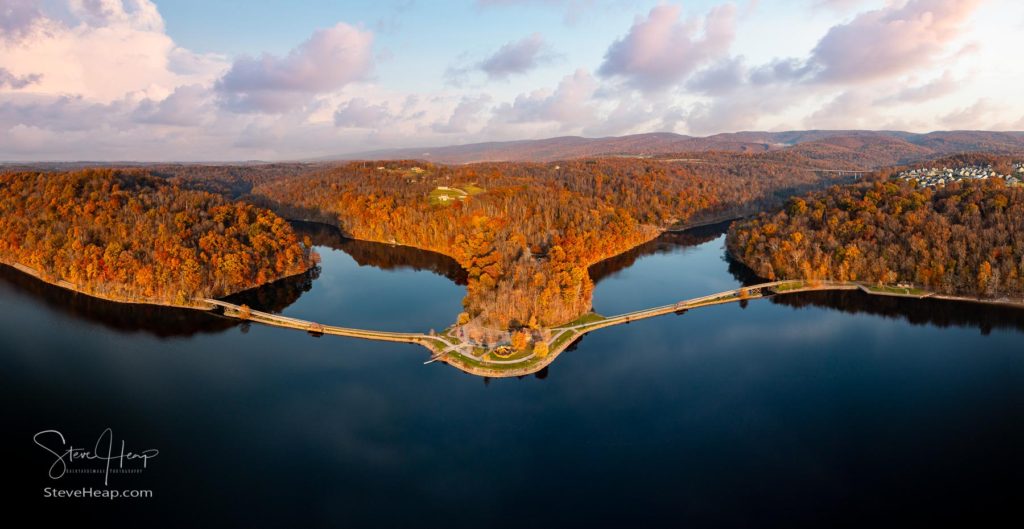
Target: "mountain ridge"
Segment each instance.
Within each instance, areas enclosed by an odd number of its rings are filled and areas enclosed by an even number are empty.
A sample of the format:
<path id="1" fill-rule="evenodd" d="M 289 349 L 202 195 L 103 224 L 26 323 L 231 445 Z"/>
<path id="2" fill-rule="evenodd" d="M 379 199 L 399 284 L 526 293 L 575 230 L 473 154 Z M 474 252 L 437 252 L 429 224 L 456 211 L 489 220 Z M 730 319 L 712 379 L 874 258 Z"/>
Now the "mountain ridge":
<path id="1" fill-rule="evenodd" d="M 936 131 L 927 133 L 863 130 L 794 130 L 777 132 L 759 131 L 744 131 L 700 137 L 664 132 L 590 138 L 579 136 L 561 136 L 543 139 L 500 141 L 430 147 L 383 149 L 316 158 L 316 161 L 416 159 L 448 164 L 462 164 L 478 162 L 546 162 L 578 158 L 619 156 L 652 157 L 677 153 L 712 151 L 751 153 L 790 150 L 813 159 L 837 156 L 866 168 L 913 162 L 965 152 L 985 152 L 995 154 L 1024 154 L 1024 131 Z"/>

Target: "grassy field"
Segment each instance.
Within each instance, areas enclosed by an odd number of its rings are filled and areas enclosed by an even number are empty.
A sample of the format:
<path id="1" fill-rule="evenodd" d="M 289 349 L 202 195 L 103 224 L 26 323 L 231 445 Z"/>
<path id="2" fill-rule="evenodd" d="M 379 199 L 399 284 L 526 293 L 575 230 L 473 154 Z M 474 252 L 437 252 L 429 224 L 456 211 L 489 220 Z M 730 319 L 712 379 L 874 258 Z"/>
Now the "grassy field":
<path id="1" fill-rule="evenodd" d="M 881 293 L 901 295 L 921 296 L 929 294 L 929 291 L 924 290 L 911 287 L 912 288 L 889 286 L 865 285 L 865 286 L 869 291 Z"/>
<path id="2" fill-rule="evenodd" d="M 514 351 L 511 355 L 504 357 L 494 354 L 493 351 L 487 353 L 484 357 L 485 360 L 494 361 L 508 361 L 525 359 L 534 353 L 531 346 L 521 351 Z"/>
<path id="3" fill-rule="evenodd" d="M 562 333 L 559 337 L 550 344 L 549 349 L 551 351 L 555 351 L 568 340 L 574 338 L 578 334 L 574 331 L 568 331 Z"/>
<path id="4" fill-rule="evenodd" d="M 803 281 L 791 281 L 774 287 L 777 292 L 784 292 L 790 290 L 794 290 L 804 288 L 807 286 L 807 283 Z"/>
<path id="5" fill-rule="evenodd" d="M 608 319 L 604 316 L 593 312 L 589 312 L 574 320 L 559 327 L 568 327 L 585 324 L 599 322 Z"/>
<path id="6" fill-rule="evenodd" d="M 436 188 L 429 193 L 428 198 L 429 203 L 434 206 L 446 206 L 458 201 L 464 200 L 468 197 L 484 193 L 486 190 L 474 184 L 470 184 L 463 188 L 449 187 L 440 187 Z"/>
<path id="7" fill-rule="evenodd" d="M 493 364 L 489 363 L 485 364 L 473 358 L 459 354 L 453 356 L 456 356 L 459 363 L 471 368 L 478 368 L 487 369 L 500 372 L 503 371 L 509 371 L 526 367 L 532 365 L 535 361 L 528 361 L 520 363 L 510 364 Z"/>

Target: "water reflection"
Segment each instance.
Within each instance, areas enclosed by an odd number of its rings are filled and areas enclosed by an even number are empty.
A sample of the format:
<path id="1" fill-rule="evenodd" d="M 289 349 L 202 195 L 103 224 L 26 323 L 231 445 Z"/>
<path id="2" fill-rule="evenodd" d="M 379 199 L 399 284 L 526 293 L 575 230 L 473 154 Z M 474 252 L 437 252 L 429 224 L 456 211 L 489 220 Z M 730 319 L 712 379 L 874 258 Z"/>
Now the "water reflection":
<path id="1" fill-rule="evenodd" d="M 589 267 L 589 274 L 595 285 L 607 278 L 634 265 L 640 258 L 653 255 L 674 253 L 686 248 L 698 246 L 714 240 L 724 235 L 727 231 L 731 221 L 704 226 L 678 232 L 667 232 L 652 240 L 616 256 L 601 261 Z"/>
<path id="2" fill-rule="evenodd" d="M 865 314 L 904 321 L 914 325 L 928 325 L 940 328 L 958 327 L 977 328 L 986 336 L 994 329 L 1006 329 L 1024 332 L 1024 310 L 1016 307 L 969 303 L 938 299 L 920 299 L 873 295 L 857 290 L 846 291 L 829 291 L 796 293 L 770 298 L 773 304 L 797 308 L 820 307 L 852 314 Z M 726 255 L 729 272 L 745 286 L 768 281 L 758 276 L 746 266 Z"/>
<path id="3" fill-rule="evenodd" d="M 986 335 L 994 329 L 1010 329 L 1024 332 L 1024 310 L 1012 307 L 968 303 L 935 299 L 917 299 L 870 295 L 859 291 L 828 291 L 791 294 L 771 298 L 772 303 L 793 308 L 818 307 L 854 314 L 866 314 L 905 321 L 913 325 L 930 325 L 940 328 L 957 327 L 976 328 Z M 651 241 L 618 256 L 600 262 L 590 267 L 590 274 L 596 284 L 633 266 L 646 256 L 679 254 L 719 239 L 723 242 L 731 221 L 678 232 L 666 233 Z M 729 274 L 743 286 L 767 282 L 743 264 L 731 258 L 722 248 L 722 258 Z"/>
<path id="4" fill-rule="evenodd" d="M 986 336 L 994 329 L 1006 329 L 1024 332 L 1024 311 L 1018 308 L 935 299 L 917 299 L 870 295 L 860 291 L 824 291 L 792 294 L 772 298 L 772 303 L 796 308 L 821 307 L 853 314 L 864 314 L 905 321 L 913 325 L 928 326 L 943 328 L 956 327 L 977 328 Z"/>
<path id="5" fill-rule="evenodd" d="M 217 333 L 239 326 L 239 322 L 196 311 L 163 307 L 114 303 L 74 293 L 39 281 L 6 266 L 0 266 L 0 282 L 11 291 L 34 297 L 52 310 L 123 333 L 141 332 L 163 338 L 192 336 L 198 333 Z M 984 335 L 995 329 L 1010 329 L 1024 332 L 1024 309 L 929 299 L 921 300 L 870 295 L 857 291 L 830 291 L 793 294 L 772 298 L 771 303 L 794 308 L 819 307 L 854 314 L 866 314 L 905 321 L 914 325 L 929 325 L 941 328 L 954 327 L 978 328 Z M 301 236 L 309 236 L 317 247 L 343 251 L 359 266 L 368 266 L 387 271 L 427 271 L 444 277 L 459 285 L 466 285 L 466 272 L 457 262 L 445 255 L 419 249 L 347 239 L 336 227 L 318 223 L 294 222 L 294 226 Z M 651 241 L 622 254 L 597 263 L 589 269 L 595 285 L 633 266 L 642 258 L 653 255 L 670 256 L 723 239 L 730 223 L 726 222 L 679 232 L 666 233 Z M 230 301 L 270 312 L 282 312 L 312 290 L 322 271 L 317 268 L 307 273 L 282 280 L 229 297 Z M 728 257 L 723 250 L 722 257 L 729 275 L 741 284 L 755 284 L 765 281 L 741 263 Z M 672 274 L 687 274 L 687 269 L 665 271 Z"/>
<path id="6" fill-rule="evenodd" d="M 300 236 L 309 236 L 314 245 L 343 251 L 353 258 L 359 266 L 371 266 L 384 270 L 402 270 L 427 271 L 446 277 L 458 285 L 465 286 L 468 282 L 467 272 L 451 257 L 435 252 L 409 247 L 357 240 L 344 237 L 338 228 L 326 224 L 311 222 L 293 221 L 292 224 Z"/>
<path id="7" fill-rule="evenodd" d="M 100 325 L 105 328 L 123 333 L 147 333 L 162 338 L 193 336 L 198 333 L 210 333 L 219 332 L 235 326 L 237 321 L 217 317 L 200 311 L 148 305 L 129 305 L 107 301 L 80 294 L 45 283 L 9 267 L 0 265 L 0 287 L 30 297 L 44 305 L 50 310 L 77 319 Z"/>
<path id="8" fill-rule="evenodd" d="M 242 325 L 244 331 L 247 325 L 238 321 L 199 311 L 146 305 L 129 305 L 111 302 L 72 292 L 35 279 L 9 267 L 0 266 L 0 282 L 12 291 L 33 297 L 51 309 L 76 319 L 93 323 L 124 333 L 145 333 L 162 338 L 187 337 L 200 333 L 217 333 Z M 447 278 L 458 285 L 466 285 L 466 272 L 452 259 L 443 255 L 419 249 L 353 240 L 343 237 L 338 229 L 324 224 L 300 222 L 294 224 L 300 236 L 309 236 L 316 247 L 344 252 L 360 267 L 367 266 L 386 271 L 428 271 Z M 229 296 L 227 300 L 269 312 L 280 313 L 292 306 L 305 294 L 311 292 L 322 271 L 318 266 L 308 272 Z"/>
<path id="9" fill-rule="evenodd" d="M 229 296 L 225 300 L 239 305 L 244 304 L 255 309 L 267 312 L 279 313 L 297 301 L 303 294 L 312 290 L 314 281 L 319 278 L 321 271 L 320 267 L 315 267 L 306 273 L 282 279 L 266 285 Z"/>

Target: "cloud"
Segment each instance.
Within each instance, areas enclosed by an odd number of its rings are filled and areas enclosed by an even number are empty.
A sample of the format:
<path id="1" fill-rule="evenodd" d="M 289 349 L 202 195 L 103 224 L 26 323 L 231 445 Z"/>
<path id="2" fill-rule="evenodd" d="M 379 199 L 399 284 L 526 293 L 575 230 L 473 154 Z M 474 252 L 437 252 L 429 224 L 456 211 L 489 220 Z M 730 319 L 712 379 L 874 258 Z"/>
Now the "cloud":
<path id="1" fill-rule="evenodd" d="M 373 67 L 372 32 L 340 23 L 330 28 L 319 30 L 284 57 L 264 54 L 258 58 L 245 56 L 237 59 L 228 71 L 217 81 L 216 88 L 223 98 L 224 105 L 233 111 L 279 113 L 306 103 L 311 95 L 336 90 L 349 83 L 365 79 Z"/>
<path id="2" fill-rule="evenodd" d="M 176 88 L 174 92 L 163 100 L 157 101 L 147 99 L 140 102 L 133 113 L 133 119 L 138 123 L 178 126 L 184 127 L 201 125 L 205 121 L 204 116 L 212 112 L 211 104 L 212 96 L 210 90 L 200 85 L 184 85 Z"/>
<path id="3" fill-rule="evenodd" d="M 68 5 L 69 11 L 81 21 L 93 27 L 102 27 L 128 25 L 140 30 L 162 32 L 164 28 L 163 20 L 158 11 L 156 5 L 149 0 L 69 0 Z"/>
<path id="4" fill-rule="evenodd" d="M 104 102 L 118 100 L 130 94 L 136 98 L 164 98 L 182 84 L 205 83 L 225 67 L 219 56 L 192 53 L 181 49 L 163 31 L 163 22 L 153 3 L 147 0 L 111 0 L 99 1 L 71 0 L 65 11 L 55 9 L 55 14 L 35 12 L 30 23 L 31 28 L 16 44 L 0 45 L 0 64 L 14 75 L 27 74 L 38 75 L 34 82 L 21 89 L 27 93 L 55 95 L 81 96 Z M 187 56 L 193 65 L 192 71 L 176 71 L 171 67 Z M 46 1 L 38 6 L 50 6 Z"/>
<path id="5" fill-rule="evenodd" d="M 1003 109 L 987 98 L 982 98 L 967 107 L 955 110 L 941 117 L 939 122 L 949 129 L 970 130 L 1001 129 L 1005 129 L 1007 125 L 997 124 L 1002 117 Z"/>
<path id="6" fill-rule="evenodd" d="M 465 133 L 469 131 L 469 127 L 476 121 L 481 113 L 488 108 L 491 98 L 489 95 L 484 94 L 480 95 L 463 97 L 450 116 L 446 121 L 433 123 L 431 129 L 435 132 L 444 134 L 461 133 Z"/>
<path id="7" fill-rule="evenodd" d="M 356 97 L 339 106 L 334 114 L 334 124 L 339 127 L 360 128 L 376 128 L 382 126 L 395 119 L 386 103 L 372 104 L 362 97 Z"/>
<path id="8" fill-rule="evenodd" d="M 750 73 L 750 81 L 755 84 L 762 85 L 783 82 L 796 81 L 806 79 L 813 71 L 813 67 L 806 62 L 791 58 L 789 59 L 776 59 L 769 63 L 752 69 Z"/>
<path id="9" fill-rule="evenodd" d="M 949 71 L 945 71 L 942 76 L 920 85 L 907 87 L 889 97 L 882 99 L 881 103 L 920 103 L 945 96 L 954 93 L 963 82 L 953 78 Z"/>
<path id="10" fill-rule="evenodd" d="M 649 128 L 636 129 L 641 126 L 646 125 L 665 114 L 666 111 L 659 102 L 652 103 L 645 98 L 641 99 L 624 96 L 616 99 L 615 105 L 606 113 L 591 116 L 591 122 L 582 129 L 583 135 L 594 136 L 606 136 L 623 134 L 631 132 L 650 132 Z"/>
<path id="11" fill-rule="evenodd" d="M 496 108 L 494 115 L 499 122 L 510 123 L 555 122 L 566 128 L 578 126 L 594 116 L 596 112 L 591 100 L 597 88 L 597 83 L 590 73 L 583 69 L 578 69 L 575 73 L 564 77 L 554 91 L 538 90 L 517 96 L 512 103 L 505 103 Z"/>
<path id="12" fill-rule="evenodd" d="M 518 41 L 506 43 L 492 55 L 480 63 L 479 67 L 491 79 L 502 79 L 514 74 L 523 74 L 533 69 L 542 63 L 551 60 L 551 55 L 545 52 L 546 45 L 542 36 L 538 32 Z"/>
<path id="13" fill-rule="evenodd" d="M 747 72 L 741 57 L 734 57 L 721 60 L 705 69 L 698 72 L 691 77 L 686 86 L 688 90 L 716 95 L 729 93 L 739 87 L 746 79 Z"/>
<path id="14" fill-rule="evenodd" d="M 564 23 L 571 25 L 578 23 L 583 16 L 598 7 L 597 4 L 602 3 L 597 0 L 477 0 L 475 3 L 478 8 L 497 8 L 502 7 L 507 8 L 528 5 L 532 5 L 545 6 L 564 10 Z"/>
<path id="15" fill-rule="evenodd" d="M 805 119 L 805 126 L 817 129 L 838 129 L 867 127 L 868 128 L 878 128 L 877 112 L 874 108 L 874 98 L 860 90 L 849 90 L 840 94 L 824 105 Z M 873 123 L 876 127 L 872 127 L 868 125 Z"/>
<path id="16" fill-rule="evenodd" d="M 547 137 L 568 134 L 599 135 L 678 129 L 693 134 L 819 126 L 833 128 L 902 128 L 919 131 L 947 128 L 1021 129 L 1022 111 L 1012 83 L 1022 70 L 1014 55 L 1013 31 L 1020 20 L 1021 6 L 1012 0 L 990 0 L 989 7 L 972 10 L 977 1 L 873 0 L 860 12 L 847 15 L 824 9 L 813 14 L 815 24 L 832 18 L 816 35 L 794 34 L 791 44 L 811 36 L 803 50 L 757 60 L 764 22 L 729 6 L 690 15 L 668 4 L 655 8 L 611 38 L 596 78 L 586 69 L 569 68 L 551 86 L 536 84 L 539 66 L 554 57 L 540 35 L 490 42 L 453 60 L 477 81 L 509 78 L 508 83 L 480 88 L 433 88 L 429 79 L 411 86 L 399 73 L 409 59 L 396 47 L 390 85 L 372 77 L 374 65 L 384 60 L 371 31 L 343 24 L 316 32 L 290 52 L 237 58 L 188 50 L 171 39 L 152 0 L 0 0 L 0 159 L 185 160 L 293 159 L 392 147 Z M 489 0 L 486 7 L 524 2 L 537 6 L 607 5 L 621 0 Z M 734 45 L 749 46 L 740 53 L 731 53 Z"/>
<path id="17" fill-rule="evenodd" d="M 5 0 L 0 6 L 0 40 L 9 40 L 18 41 L 29 33 L 35 24 L 42 16 L 37 0 Z"/>
<path id="18" fill-rule="evenodd" d="M 826 8 L 841 12 L 847 12 L 859 6 L 864 3 L 864 0 L 813 0 L 812 7 L 819 8 Z"/>
<path id="19" fill-rule="evenodd" d="M 961 29 L 980 4 L 982 0 L 912 0 L 905 3 L 892 3 L 882 8 L 859 14 L 848 23 L 832 27 L 812 51 L 810 62 L 814 68 L 816 81 L 841 83 L 860 82 L 902 74 L 929 66 L 946 51 L 947 46 L 961 36 Z"/>
<path id="20" fill-rule="evenodd" d="M 447 85 L 459 87 L 464 84 L 471 73 L 478 71 L 485 73 L 489 80 L 503 80 L 513 75 L 524 74 L 545 63 L 553 61 L 558 55 L 550 51 L 549 47 L 539 33 L 535 33 L 520 40 L 506 43 L 487 58 L 479 61 L 473 61 L 471 52 L 464 52 L 456 58 L 455 64 L 448 66 L 443 75 Z"/>
<path id="21" fill-rule="evenodd" d="M 681 8 L 673 5 L 660 5 L 652 9 L 646 18 L 638 18 L 625 36 L 617 40 L 610 46 L 598 71 L 599 75 L 606 78 L 619 77 L 625 79 L 631 86 L 647 92 L 662 90 L 682 80 L 700 66 L 724 55 L 734 40 L 736 21 L 736 8 L 730 3 L 713 8 L 702 20 L 681 20 Z"/>
<path id="22" fill-rule="evenodd" d="M 114 123 L 121 124 L 128 103 L 123 100 L 107 104 L 90 101 L 80 96 L 45 97 L 28 94 L 18 94 L 17 98 L 0 100 L 0 129 L 18 126 L 25 126 L 37 129 L 48 129 L 58 133 L 70 131 L 83 131 L 98 128 L 104 125 Z"/>
<path id="23" fill-rule="evenodd" d="M 41 74 L 30 74 L 22 76 L 16 76 L 4 67 L 0 67 L 0 89 L 7 87 L 17 90 L 38 82 L 42 78 Z"/>
<path id="24" fill-rule="evenodd" d="M 829 29 L 805 58 L 779 58 L 751 67 L 745 66 L 741 57 L 722 59 L 691 76 L 686 85 L 691 92 L 705 96 L 680 113 L 689 132 L 698 134 L 759 128 L 774 121 L 776 126 L 826 128 L 884 128 L 886 123 L 923 126 L 906 105 L 910 103 L 924 103 L 965 89 L 968 81 L 954 79 L 949 69 L 978 50 L 976 46 L 964 45 L 964 27 L 981 0 L 895 0 L 881 8 L 863 12 Z M 947 69 L 941 76 L 924 83 L 915 84 L 917 72 L 932 72 L 940 61 Z M 888 113 L 879 113 L 878 105 L 890 105 Z M 892 105 L 900 104 L 898 117 L 892 115 Z M 797 111 L 780 119 L 781 114 L 792 109 Z M 932 117 L 932 123 L 936 125 L 942 120 Z"/>

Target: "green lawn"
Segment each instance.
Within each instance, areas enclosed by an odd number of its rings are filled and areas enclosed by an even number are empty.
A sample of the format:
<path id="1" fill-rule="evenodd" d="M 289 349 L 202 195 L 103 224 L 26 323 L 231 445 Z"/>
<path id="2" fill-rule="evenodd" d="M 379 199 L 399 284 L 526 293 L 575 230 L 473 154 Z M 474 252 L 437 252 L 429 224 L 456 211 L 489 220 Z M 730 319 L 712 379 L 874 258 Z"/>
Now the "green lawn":
<path id="1" fill-rule="evenodd" d="M 454 354 L 458 359 L 458 361 L 467 366 L 476 368 L 491 369 L 497 371 L 504 371 L 523 368 L 533 364 L 535 361 L 530 361 L 512 364 L 497 364 L 483 363 L 473 358 L 460 354 Z"/>
<path id="2" fill-rule="evenodd" d="M 773 288 L 778 292 L 783 292 L 791 290 L 801 289 L 806 287 L 807 283 L 804 281 L 793 281 L 791 282 L 787 282 L 779 285 Z"/>
<path id="3" fill-rule="evenodd" d="M 868 290 L 873 292 L 903 295 L 920 296 L 928 294 L 928 291 L 911 287 L 912 288 L 898 287 L 885 285 L 881 286 L 875 285 L 864 285 Z"/>
<path id="4" fill-rule="evenodd" d="M 448 206 L 458 201 L 465 200 L 467 197 L 484 193 L 486 190 L 473 184 L 461 188 L 444 186 L 436 188 L 429 193 L 428 198 L 429 203 L 434 206 Z"/>
<path id="5" fill-rule="evenodd" d="M 564 332 L 554 341 L 550 344 L 549 349 L 549 354 L 554 351 L 558 350 L 566 341 L 576 336 L 578 332 L 574 331 L 567 331 L 569 332 Z"/>
<path id="6" fill-rule="evenodd" d="M 484 193 L 487 190 L 474 184 L 470 184 L 464 187 L 464 191 L 470 195 L 470 196 Z"/>
<path id="7" fill-rule="evenodd" d="M 484 359 L 491 361 L 503 361 L 501 362 L 524 359 L 533 353 L 532 347 L 529 347 L 522 351 L 517 351 L 507 357 L 501 357 L 489 352 L 485 355 Z"/>
<path id="8" fill-rule="evenodd" d="M 559 327 L 567 327 L 603 321 L 608 318 L 604 316 L 593 312 L 589 312 L 574 320 L 565 324 L 564 324 Z"/>

